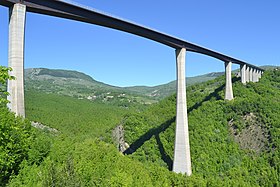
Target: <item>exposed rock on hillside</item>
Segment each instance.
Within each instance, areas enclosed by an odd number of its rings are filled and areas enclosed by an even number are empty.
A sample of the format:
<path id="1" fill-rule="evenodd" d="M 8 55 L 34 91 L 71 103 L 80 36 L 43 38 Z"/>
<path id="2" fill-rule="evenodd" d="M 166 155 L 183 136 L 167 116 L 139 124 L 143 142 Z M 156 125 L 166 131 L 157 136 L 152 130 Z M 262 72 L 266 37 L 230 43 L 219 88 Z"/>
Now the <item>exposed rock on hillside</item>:
<path id="1" fill-rule="evenodd" d="M 123 125 L 118 125 L 117 127 L 113 129 L 112 134 L 115 144 L 116 142 L 117 148 L 120 152 L 123 152 L 129 148 L 129 145 L 125 142 L 124 137 L 124 129 Z"/>
<path id="2" fill-rule="evenodd" d="M 239 144 L 242 149 L 247 149 L 255 151 L 257 153 L 259 153 L 265 150 L 267 145 L 269 141 L 269 136 L 268 132 L 263 126 L 260 122 L 257 121 L 257 117 L 252 113 L 249 113 L 244 116 L 242 120 L 242 125 L 244 128 L 240 130 L 241 129 L 236 126 L 234 119 L 229 122 L 230 127 L 230 131 L 233 136 L 235 141 Z"/>
<path id="3" fill-rule="evenodd" d="M 59 132 L 57 129 L 49 127 L 38 122 L 31 122 L 31 125 L 36 128 L 43 130 L 46 130 L 50 132 L 57 133 Z"/>

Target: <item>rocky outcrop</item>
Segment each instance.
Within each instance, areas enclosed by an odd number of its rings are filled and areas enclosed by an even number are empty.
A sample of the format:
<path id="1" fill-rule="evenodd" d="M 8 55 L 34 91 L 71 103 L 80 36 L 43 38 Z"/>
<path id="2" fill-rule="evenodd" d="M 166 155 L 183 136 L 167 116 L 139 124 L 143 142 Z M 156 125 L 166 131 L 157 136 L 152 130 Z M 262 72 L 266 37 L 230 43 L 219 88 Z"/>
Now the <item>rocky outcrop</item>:
<path id="1" fill-rule="evenodd" d="M 259 122 L 258 123 L 257 117 L 252 113 L 250 113 L 243 116 L 242 123 L 244 123 L 244 128 L 241 129 L 237 127 L 234 120 L 229 121 L 230 131 L 235 141 L 239 144 L 242 149 L 252 150 L 257 153 L 259 153 L 266 150 L 269 140 L 269 134 L 267 129 Z"/>
<path id="2" fill-rule="evenodd" d="M 112 134 L 113 138 L 118 150 L 121 152 L 123 152 L 129 148 L 129 147 L 128 143 L 125 142 L 124 137 L 124 129 L 123 125 L 118 125 L 117 127 L 113 129 Z"/>
<path id="3" fill-rule="evenodd" d="M 48 132 L 58 133 L 59 131 L 57 129 L 49 127 L 38 122 L 33 122 L 32 120 L 31 124 L 32 126 L 38 129 L 45 130 L 50 131 Z"/>

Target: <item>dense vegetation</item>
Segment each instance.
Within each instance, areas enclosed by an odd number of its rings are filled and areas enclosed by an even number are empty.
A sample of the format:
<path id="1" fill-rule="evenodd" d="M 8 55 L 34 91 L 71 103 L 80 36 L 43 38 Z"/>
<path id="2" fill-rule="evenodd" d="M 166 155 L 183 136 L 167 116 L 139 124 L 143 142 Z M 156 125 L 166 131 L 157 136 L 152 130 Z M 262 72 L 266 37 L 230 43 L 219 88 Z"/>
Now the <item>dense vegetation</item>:
<path id="1" fill-rule="evenodd" d="M 122 120 L 122 116 L 127 112 L 127 110 L 119 107 L 97 103 L 93 103 L 89 101 L 84 100 L 80 100 L 70 97 L 53 94 L 48 94 L 34 91 L 26 92 L 26 117 L 33 121 L 39 122 L 43 124 L 56 129 L 64 135 L 70 138 L 81 139 L 85 139 L 91 137 L 96 137 L 102 139 L 111 139 L 109 131 L 114 127 Z"/>
<path id="2" fill-rule="evenodd" d="M 280 145 L 280 120 L 279 116 L 280 106 L 280 71 L 267 71 L 259 83 L 249 83 L 245 86 L 241 84 L 239 80 L 234 79 L 234 91 L 235 99 L 230 102 L 224 101 L 224 77 L 222 77 L 206 83 L 192 86 L 187 89 L 188 105 L 189 128 L 193 171 L 193 176 L 200 176 L 205 183 L 211 186 L 226 186 L 230 185 L 253 186 L 280 186 L 280 153 L 279 149 Z M 170 169 L 172 166 L 175 124 L 175 95 L 162 101 L 157 105 L 151 106 L 146 112 L 133 114 L 128 116 L 125 123 L 126 137 L 126 141 L 132 146 L 126 152 L 131 157 L 145 163 L 155 163 L 159 165 Z"/>
<path id="3" fill-rule="evenodd" d="M 19 174 L 13 176 L 9 185 L 12 186 L 133 186 L 169 186 L 173 184 L 182 184 L 187 182 L 191 183 L 193 179 L 187 179 L 183 176 L 172 173 L 161 167 L 141 163 L 125 157 L 117 151 L 116 147 L 111 143 L 111 129 L 119 123 L 122 119 L 124 114 L 130 111 L 111 106 L 98 104 L 87 101 L 83 101 L 72 98 L 51 94 L 47 94 L 35 92 L 27 92 L 27 117 L 35 121 L 39 121 L 53 128 L 57 129 L 59 133 L 44 132 L 45 137 L 36 135 L 33 139 L 37 139 L 36 143 L 29 146 L 30 152 L 20 166 L 21 169 Z M 162 181 L 157 180 L 163 176 L 168 178 Z"/>
<path id="4" fill-rule="evenodd" d="M 8 79 L 12 80 L 14 77 L 8 75 L 8 71 L 12 68 L 7 68 L 0 66 L 0 143 L 1 141 L 0 148 L 0 184 L 1 186 L 7 183 L 11 174 L 17 174 L 20 168 L 19 167 L 22 161 L 28 157 L 29 148 L 32 146 L 32 141 L 35 139 L 31 130 L 31 126 L 29 122 L 19 117 L 15 117 L 13 113 L 10 113 L 6 106 L 8 102 L 5 97 L 7 94 L 5 86 Z"/>
<path id="5" fill-rule="evenodd" d="M 58 132 L 36 129 L 30 126 L 28 121 L 14 116 L 5 106 L 1 105 L 0 115 L 1 137 L 0 168 L 2 185 L 17 186 L 188 186 L 280 186 L 280 150 L 280 121 L 279 117 L 280 105 L 280 71 L 266 71 L 260 82 L 243 85 L 234 77 L 234 90 L 235 100 L 228 102 L 223 100 L 224 96 L 224 76 L 205 83 L 191 86 L 187 89 L 189 124 L 193 175 L 189 177 L 171 172 L 174 143 L 176 100 L 175 94 L 142 111 L 136 108 L 129 110 L 113 105 L 108 105 L 52 94 L 48 94 L 32 90 L 26 91 L 26 108 L 27 118 L 32 121 L 38 121 L 50 127 L 55 128 Z M 119 153 L 111 139 L 112 129 L 119 124 L 123 124 L 125 131 L 125 140 L 131 145 L 124 155 Z M 4 136 L 7 143 L 1 143 Z M 3 154 L 9 154 L 9 158 Z"/>

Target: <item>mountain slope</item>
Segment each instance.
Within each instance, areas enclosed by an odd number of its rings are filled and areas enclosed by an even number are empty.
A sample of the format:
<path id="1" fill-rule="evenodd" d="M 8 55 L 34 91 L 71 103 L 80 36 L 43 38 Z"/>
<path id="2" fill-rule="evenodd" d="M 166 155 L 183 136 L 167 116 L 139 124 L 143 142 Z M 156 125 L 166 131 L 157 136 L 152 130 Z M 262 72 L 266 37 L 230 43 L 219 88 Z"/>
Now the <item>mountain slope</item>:
<path id="1" fill-rule="evenodd" d="M 161 99 L 171 95 L 172 94 L 176 92 L 176 81 L 171 81 L 169 83 L 152 87 L 144 86 L 126 87 L 125 89 L 132 91 L 139 94 L 144 95 L 155 98 Z M 213 72 L 207 74 L 191 77 L 186 77 L 186 86 L 192 86 L 192 85 L 208 81 L 224 75 L 224 72 Z M 276 66 L 267 65 L 265 66 L 261 66 L 262 69 L 269 70 L 275 69 L 278 67 Z M 232 73 L 237 74 L 239 73 L 239 70 L 237 69 L 235 70 L 233 70 Z"/>
<path id="2" fill-rule="evenodd" d="M 122 100 L 124 107 L 130 103 L 136 102 L 134 103 L 150 104 L 156 102 L 161 99 L 172 94 L 176 91 L 176 83 L 175 81 L 165 84 L 157 86 L 151 87 L 144 86 L 126 87 L 118 87 L 105 84 L 101 82 L 96 81 L 91 77 L 85 74 L 76 71 L 64 70 L 55 70 L 43 68 L 34 68 L 30 69 L 26 69 L 25 74 L 26 90 L 37 90 L 42 91 L 48 93 L 56 93 L 73 97 L 81 99 L 86 99 L 96 101 L 115 103 L 118 102 L 115 100 Z M 221 72 L 217 73 L 211 73 L 204 75 L 193 77 L 187 77 L 186 82 L 188 86 L 213 79 L 224 74 Z"/>
<path id="3" fill-rule="evenodd" d="M 146 86 L 118 87 L 102 83 L 95 80 L 91 77 L 83 73 L 75 71 L 65 70 L 57 70 L 42 68 L 34 68 L 30 69 L 26 69 L 25 72 L 26 90 L 36 90 L 43 91 L 47 93 L 56 93 L 73 97 L 81 99 L 87 99 L 89 100 L 115 104 L 117 103 L 125 107 L 129 106 L 132 104 L 149 104 L 153 103 L 170 95 L 176 92 L 176 81 L 172 81 L 166 84 L 150 87 Z M 224 75 L 224 72 L 215 72 L 192 77 L 186 77 L 186 85 L 189 86 L 207 81 L 212 80 L 220 76 Z M 278 67 L 274 66 L 262 66 L 262 68 L 267 69 L 274 69 Z M 233 73 L 238 73 L 238 70 L 234 70 Z M 121 104 L 117 102 L 121 100 Z"/>
<path id="4" fill-rule="evenodd" d="M 37 68 L 39 69 L 34 68 L 32 69 L 26 69 L 25 72 L 26 76 L 30 78 L 34 78 L 34 76 L 38 76 L 36 77 L 42 76 L 43 78 L 44 74 L 46 76 L 58 77 L 67 78 L 74 78 L 79 79 L 96 82 L 96 81 L 89 76 L 85 74 L 75 71 L 66 70 L 62 70 L 58 69 L 52 70 L 44 68 Z"/>
<path id="5" fill-rule="evenodd" d="M 243 86 L 238 79 L 234 78 L 234 82 L 233 86 L 235 99 L 229 102 L 223 100 L 224 96 L 224 76 L 211 81 L 187 88 L 189 129 L 192 161 L 193 176 L 199 176 L 204 178 L 209 186 L 276 186 L 280 185 L 280 153 L 279 149 L 280 145 L 280 89 L 280 71 L 266 71 L 259 83 L 249 83 Z M 176 99 L 175 95 L 163 100 L 141 113 L 136 113 L 128 116 L 124 124 L 125 136 L 125 141 L 131 146 L 124 152 L 130 157 L 144 163 L 155 163 L 161 166 L 171 169 L 172 165 L 175 135 L 175 127 Z"/>
<path id="6" fill-rule="evenodd" d="M 51 146 L 40 162 L 30 163 L 29 158 L 21 164 L 21 169 L 18 175 L 13 177 L 9 186 L 203 186 L 279 186 L 280 156 L 279 148 L 280 144 L 279 120 L 280 102 L 280 71 L 266 71 L 259 83 L 249 83 L 243 86 L 238 79 L 233 78 L 235 99 L 229 102 L 223 100 L 224 94 L 224 77 L 220 77 L 214 80 L 205 83 L 192 86 L 187 89 L 189 125 L 193 175 L 189 177 L 168 171 L 172 166 L 174 143 L 176 101 L 175 94 L 151 106 L 143 112 L 126 110 L 115 112 L 118 108 L 111 109 L 106 106 L 96 105 L 88 101 L 81 101 L 69 97 L 65 98 L 52 94 L 27 94 L 27 115 L 34 120 L 41 120 L 58 129 L 61 133 L 55 137 Z M 125 156 L 117 152 L 116 148 L 104 137 L 106 132 L 112 134 L 107 130 L 121 123 L 125 129 L 125 140 L 131 145 Z M 83 118 L 89 119 L 92 123 L 79 125 Z M 44 146 L 44 142 L 37 140 L 37 149 Z M 31 148 L 33 158 L 36 151 Z M 249 143 L 241 145 L 240 141 Z M 122 112 L 127 113 L 122 118 Z M 243 137 L 244 131 L 247 136 Z M 78 112 L 77 117 L 74 112 Z"/>
<path id="7" fill-rule="evenodd" d="M 128 112 L 128 110 L 115 106 L 98 103 L 91 102 L 87 100 L 80 100 L 68 96 L 64 96 L 56 94 L 48 94 L 43 92 L 33 91 L 26 91 L 26 116 L 29 120 L 41 123 L 49 127 L 54 128 L 61 132 L 66 136 L 70 138 L 76 139 L 84 139 L 90 137 L 97 137 L 103 139 L 110 139 L 110 136 L 105 133 L 111 130 L 118 122 L 122 120 L 122 116 Z"/>
<path id="8" fill-rule="evenodd" d="M 150 104 L 156 101 L 146 96 L 142 96 L 125 90 L 119 87 L 109 85 L 99 82 L 95 80 L 89 76 L 82 73 L 76 71 L 64 70 L 54 70 L 42 68 L 34 68 L 25 70 L 25 89 L 28 91 L 36 90 L 38 91 L 42 91 L 46 93 L 54 93 L 62 95 L 70 96 L 75 98 L 88 100 L 101 103 L 108 103 L 117 105 L 123 107 L 127 107 L 132 106 L 135 104 Z"/>
<path id="9" fill-rule="evenodd" d="M 144 95 L 152 97 L 161 99 L 170 95 L 176 92 L 176 81 L 172 81 L 172 82 L 165 84 L 152 87 L 143 86 L 127 87 L 125 89 Z M 215 73 L 210 73 L 203 75 L 192 77 L 186 77 L 186 85 L 189 86 L 199 83 L 205 82 L 209 80 L 212 80 L 224 74 L 223 72 L 213 72 Z"/>

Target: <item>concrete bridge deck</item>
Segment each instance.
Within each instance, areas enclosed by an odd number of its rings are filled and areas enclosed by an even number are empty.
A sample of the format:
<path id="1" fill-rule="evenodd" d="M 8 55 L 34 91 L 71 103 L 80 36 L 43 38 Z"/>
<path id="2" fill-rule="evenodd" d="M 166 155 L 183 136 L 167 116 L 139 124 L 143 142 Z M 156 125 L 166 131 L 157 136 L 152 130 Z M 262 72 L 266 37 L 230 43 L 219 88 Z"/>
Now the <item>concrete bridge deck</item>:
<path id="1" fill-rule="evenodd" d="M 0 0 L 0 5 L 11 7 L 16 3 L 21 3 L 26 5 L 26 11 L 36 13 L 69 19 L 102 26 L 123 31 L 149 39 L 166 45 L 175 49 L 179 49 L 184 48 L 188 51 L 194 52 L 206 55 L 220 60 L 224 62 L 230 62 L 241 65 L 245 64 L 255 69 L 264 70 L 256 66 L 243 61 L 223 54 L 191 43 L 173 36 L 157 31 L 153 29 L 142 26 L 138 24 L 134 23 L 100 12 L 88 7 L 84 7 L 67 1 L 61 0 Z"/>

